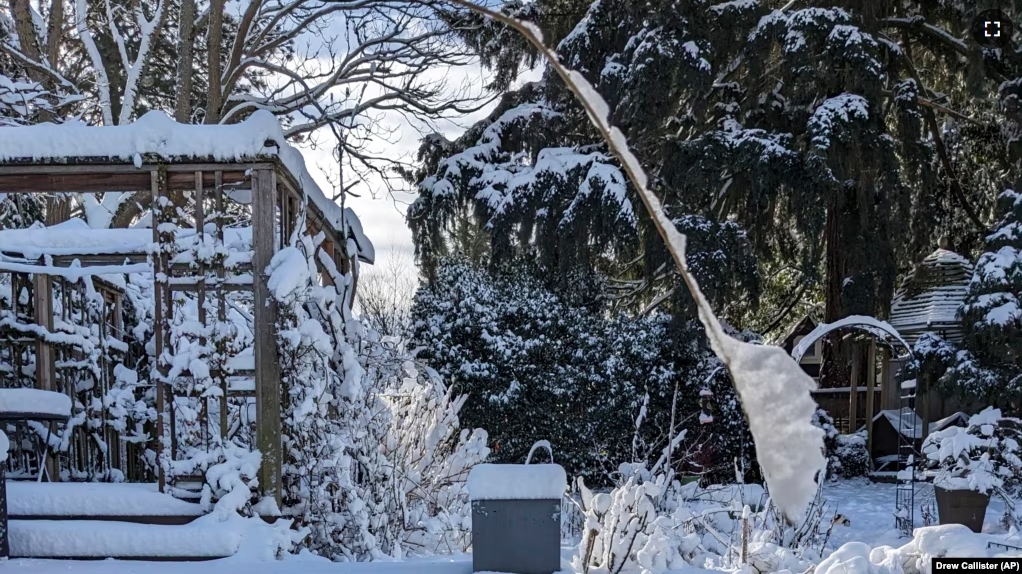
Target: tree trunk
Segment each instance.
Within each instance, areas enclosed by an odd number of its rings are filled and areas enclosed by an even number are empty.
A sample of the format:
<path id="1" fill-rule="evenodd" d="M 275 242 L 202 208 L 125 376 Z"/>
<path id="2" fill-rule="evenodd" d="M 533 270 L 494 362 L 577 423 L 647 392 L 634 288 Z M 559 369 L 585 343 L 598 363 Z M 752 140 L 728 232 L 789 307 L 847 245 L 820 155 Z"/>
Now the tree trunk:
<path id="1" fill-rule="evenodd" d="M 32 17 L 30 0 L 11 0 L 11 12 L 15 21 L 15 28 L 18 34 L 19 45 L 21 52 L 36 62 L 42 62 L 40 49 L 37 36 Z M 32 75 L 33 71 L 30 69 L 28 74 Z M 32 79 L 40 81 L 35 78 Z"/>
<path id="2" fill-rule="evenodd" d="M 152 195 L 150 192 L 139 192 L 134 194 L 128 200 L 121 203 L 120 207 L 113 217 L 110 224 L 111 228 L 126 228 L 131 225 L 133 221 L 143 213 L 143 211 L 151 205 Z"/>
<path id="3" fill-rule="evenodd" d="M 208 25 L 207 44 L 208 83 L 205 124 L 215 124 L 220 122 L 222 101 L 222 61 L 221 46 L 223 35 L 223 13 L 225 5 L 225 0 L 211 0 L 210 16 Z"/>
<path id="4" fill-rule="evenodd" d="M 825 227 L 826 261 L 825 284 L 825 313 L 824 322 L 832 323 L 846 316 L 843 298 L 844 282 L 847 270 L 847 256 L 841 231 L 841 211 L 836 197 L 832 197 L 828 202 Z M 820 382 L 821 388 L 846 386 L 849 376 L 849 347 L 841 339 L 843 332 L 833 332 L 824 338 Z"/>
<path id="5" fill-rule="evenodd" d="M 70 201 L 65 195 L 55 195 L 46 199 L 46 204 L 45 225 L 50 226 L 65 222 L 70 219 L 71 211 Z"/>
<path id="6" fill-rule="evenodd" d="M 52 0 L 50 5 L 49 22 L 47 37 L 47 54 L 50 67 L 56 70 L 58 66 L 61 45 L 63 38 L 65 19 L 64 5 L 63 0 Z"/>
<path id="7" fill-rule="evenodd" d="M 176 121 L 183 123 L 188 123 L 191 115 L 191 100 L 194 69 L 194 34 L 196 14 L 195 0 L 182 0 L 180 16 L 179 54 L 177 91 L 174 116 Z"/>

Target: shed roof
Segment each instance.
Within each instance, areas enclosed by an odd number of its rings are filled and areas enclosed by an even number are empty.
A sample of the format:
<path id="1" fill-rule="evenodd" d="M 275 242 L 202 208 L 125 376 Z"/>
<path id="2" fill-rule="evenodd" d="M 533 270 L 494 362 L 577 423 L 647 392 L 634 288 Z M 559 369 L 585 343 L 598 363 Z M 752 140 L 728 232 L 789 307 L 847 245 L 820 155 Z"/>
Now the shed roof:
<path id="1" fill-rule="evenodd" d="M 973 265 L 965 257 L 941 247 L 929 255 L 905 278 L 892 303 L 890 323 L 912 343 L 923 333 L 929 331 L 943 332 L 945 338 L 955 341 L 961 338 L 961 326 L 957 314 L 964 300 L 973 272 Z"/>

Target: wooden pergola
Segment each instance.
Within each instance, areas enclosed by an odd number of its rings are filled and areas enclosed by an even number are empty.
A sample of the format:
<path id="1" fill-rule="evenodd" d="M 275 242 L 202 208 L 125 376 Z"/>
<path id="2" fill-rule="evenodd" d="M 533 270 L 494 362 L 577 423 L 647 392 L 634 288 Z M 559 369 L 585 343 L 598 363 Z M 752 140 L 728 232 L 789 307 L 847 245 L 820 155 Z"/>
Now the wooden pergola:
<path id="1" fill-rule="evenodd" d="M 253 312 L 254 358 L 249 370 L 232 370 L 230 376 L 251 375 L 255 390 L 230 388 L 227 372 L 212 372 L 226 398 L 254 396 L 256 408 L 256 447 L 262 452 L 259 485 L 263 495 L 281 498 L 281 395 L 280 370 L 275 329 L 277 310 L 264 273 L 276 251 L 284 246 L 299 225 L 311 236 L 323 234 L 316 260 L 321 266 L 321 280 L 330 284 L 338 273 L 356 272 L 359 258 L 371 263 L 372 255 L 349 254 L 348 242 L 364 240 L 358 234 L 352 236 L 340 208 L 327 200 L 319 189 L 311 189 L 307 172 L 295 174 L 273 150 L 279 144 L 267 141 L 268 153 L 226 160 L 209 157 L 166 157 L 153 153 L 133 157 L 11 158 L 0 162 L 0 193 L 14 194 L 134 192 L 151 199 L 151 244 L 155 249 L 108 253 L 72 253 L 38 258 L 28 266 L 0 263 L 0 271 L 33 275 L 36 324 L 53 329 L 52 291 L 54 275 L 72 265 L 85 268 L 74 272 L 82 274 L 95 267 L 97 275 L 113 266 L 135 263 L 151 266 L 154 280 L 155 318 L 154 333 L 155 357 L 168 353 L 167 342 L 175 310 L 174 293 L 186 292 L 216 309 L 216 320 L 225 321 L 228 312 L 225 294 L 234 291 L 250 292 Z M 190 228 L 200 240 L 212 233 L 214 242 L 224 242 L 224 215 L 227 204 L 243 196 L 249 201 L 251 225 L 251 260 L 225 267 L 223 257 L 213 264 L 178 262 L 177 229 Z M 157 421 L 155 446 L 162 459 L 169 444 L 171 461 L 176 455 L 176 436 L 166 425 L 173 425 L 173 386 L 164 379 L 156 385 Z M 56 376 L 50 342 L 36 340 L 36 388 L 55 390 Z M 221 438 L 226 437 L 227 399 L 220 401 Z M 189 195 L 195 207 L 188 214 L 172 199 Z M 167 375 L 168 363 L 158 360 L 154 381 Z M 198 305 L 199 321 L 205 326 L 209 320 L 205 303 Z M 161 466 L 159 481 L 161 492 L 167 483 Z"/>

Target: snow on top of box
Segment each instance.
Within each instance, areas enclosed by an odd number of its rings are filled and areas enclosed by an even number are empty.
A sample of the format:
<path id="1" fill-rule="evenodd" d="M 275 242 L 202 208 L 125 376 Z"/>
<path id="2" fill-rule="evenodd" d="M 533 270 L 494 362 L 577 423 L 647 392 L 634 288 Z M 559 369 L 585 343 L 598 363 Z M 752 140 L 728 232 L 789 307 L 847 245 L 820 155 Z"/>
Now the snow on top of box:
<path id="1" fill-rule="evenodd" d="M 541 499 L 561 499 L 566 489 L 567 483 L 565 470 L 558 464 L 533 464 L 527 465 L 505 464 L 480 464 L 473 467 L 469 475 L 467 486 L 471 500 L 518 500 Z"/>
<path id="2" fill-rule="evenodd" d="M 276 155 L 331 225 L 338 231 L 346 227 L 355 232 L 361 255 L 371 263 L 374 256 L 373 246 L 361 232 L 361 225 L 354 213 L 343 209 L 327 197 L 309 173 L 301 152 L 287 143 L 287 139 L 276 118 L 269 112 L 260 109 L 238 124 L 216 125 L 180 124 L 161 111 L 150 111 L 130 124 L 114 126 L 90 126 L 80 122 L 12 127 L 5 127 L 0 138 L 0 164 L 23 161 L 66 163 L 77 158 L 110 159 L 141 165 L 144 157 L 212 159 L 218 161 L 238 161 Z"/>
<path id="3" fill-rule="evenodd" d="M 0 390 L 0 413 L 26 413 L 64 417 L 69 417 L 71 413 L 71 401 L 68 396 L 58 392 L 27 388 L 6 388 Z"/>

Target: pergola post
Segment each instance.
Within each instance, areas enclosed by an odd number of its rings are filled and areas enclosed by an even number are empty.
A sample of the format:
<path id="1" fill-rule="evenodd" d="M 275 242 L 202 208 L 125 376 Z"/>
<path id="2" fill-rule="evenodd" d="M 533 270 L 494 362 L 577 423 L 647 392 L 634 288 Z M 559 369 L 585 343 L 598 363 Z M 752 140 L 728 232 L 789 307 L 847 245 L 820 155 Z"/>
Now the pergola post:
<path id="1" fill-rule="evenodd" d="M 851 355 L 852 359 L 851 364 L 849 395 L 849 400 L 848 433 L 854 433 L 856 429 L 858 396 L 857 394 L 858 380 L 860 368 L 860 347 L 856 342 L 852 342 L 851 347 Z"/>
<path id="2" fill-rule="evenodd" d="M 873 424 L 875 395 L 876 377 L 877 342 L 875 338 L 871 338 L 868 350 L 867 361 L 867 392 L 865 406 L 866 429 L 867 435 L 867 449 L 872 461 L 873 433 Z"/>
<path id="3" fill-rule="evenodd" d="M 269 292 L 266 270 L 275 252 L 276 218 L 276 175 L 273 169 L 260 169 L 252 171 L 252 237 L 253 257 L 252 264 L 254 307 L 254 345 L 257 446 L 263 456 L 260 468 L 259 484 L 262 495 L 274 497 L 279 504 L 281 500 L 281 431 L 280 371 L 275 334 L 277 313 L 276 304 Z"/>
<path id="4" fill-rule="evenodd" d="M 169 316 L 173 311 L 166 278 L 165 257 L 164 249 L 167 241 L 173 241 L 173 236 L 160 232 L 162 208 L 160 198 L 167 195 L 168 180 L 166 170 L 160 169 L 150 171 L 151 210 L 153 241 L 158 247 L 152 255 L 154 306 L 154 319 L 153 330 L 155 359 L 151 374 L 156 390 L 156 409 L 157 413 L 155 446 L 157 455 L 158 488 L 161 493 L 166 491 L 167 480 L 166 471 L 167 466 L 166 437 L 167 426 L 166 367 L 161 361 L 166 341 Z"/>
<path id="5" fill-rule="evenodd" d="M 53 299 L 53 285 L 52 276 L 45 274 L 37 273 L 33 274 L 34 318 L 36 325 L 43 327 L 47 333 L 52 333 L 54 328 Z M 43 390 L 56 391 L 56 364 L 54 348 L 51 343 L 39 337 L 36 342 L 35 388 Z M 47 477 L 52 481 L 58 481 L 60 477 L 59 469 L 56 458 L 48 456 L 40 463 L 45 464 Z"/>
<path id="6" fill-rule="evenodd" d="M 36 272 L 33 276 L 34 286 L 34 319 L 36 324 L 43 328 L 51 334 L 54 328 L 53 305 L 53 289 L 52 276 Z M 37 389 L 52 391 L 56 390 L 54 349 L 50 343 L 41 338 L 36 339 L 36 360 L 35 385 Z"/>

